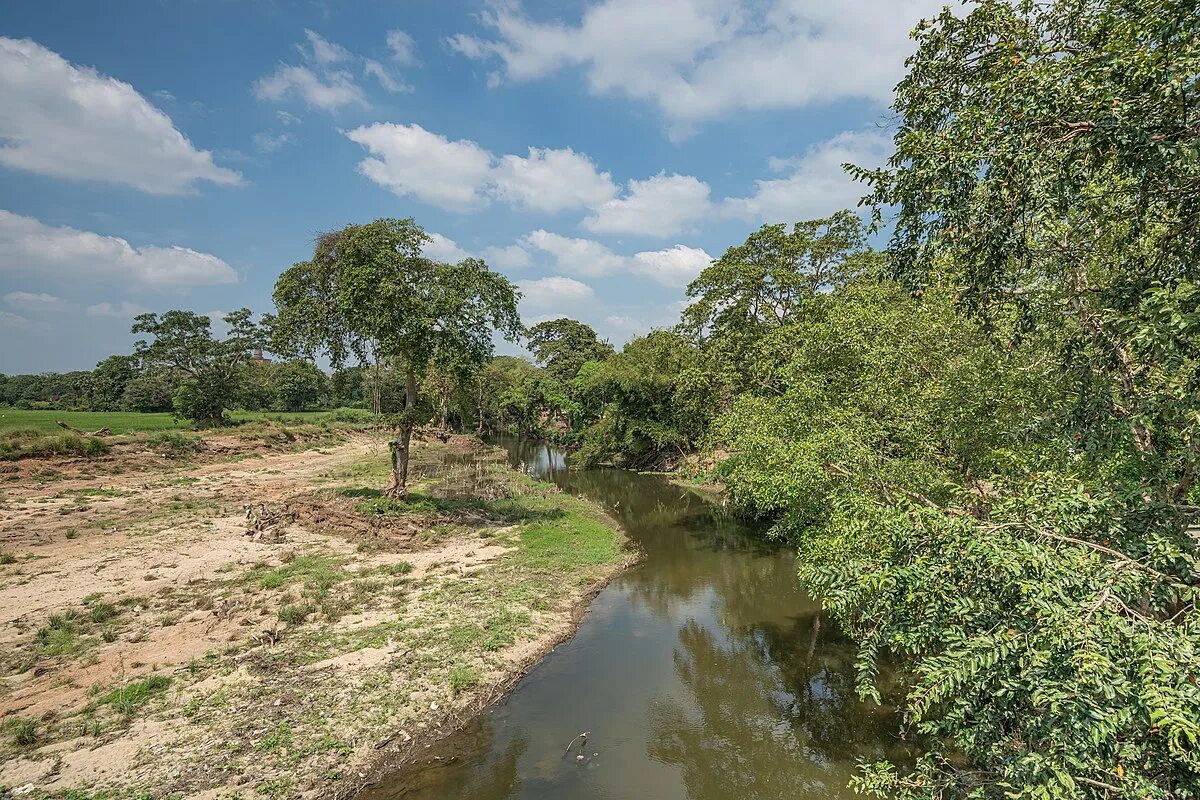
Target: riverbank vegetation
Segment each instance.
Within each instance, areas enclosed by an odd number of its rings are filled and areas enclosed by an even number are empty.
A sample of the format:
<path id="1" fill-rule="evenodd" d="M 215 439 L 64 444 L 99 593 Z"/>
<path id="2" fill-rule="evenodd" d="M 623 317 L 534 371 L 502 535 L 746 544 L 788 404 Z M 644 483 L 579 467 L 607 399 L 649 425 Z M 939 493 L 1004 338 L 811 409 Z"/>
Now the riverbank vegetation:
<path id="1" fill-rule="evenodd" d="M 890 243 L 879 253 L 867 245 L 869 232 L 852 214 L 762 229 L 726 253 L 693 282 L 680 326 L 635 339 L 614 355 L 595 350 L 570 376 L 550 369 L 550 355 L 536 352 L 543 369 L 500 365 L 493 402 L 511 426 L 534 426 L 577 446 L 576 463 L 607 461 L 642 469 L 681 466 L 720 477 L 731 501 L 800 549 L 800 577 L 860 643 L 859 691 L 875 696 L 874 675 L 883 658 L 905 667 L 907 729 L 928 744 L 927 755 L 910 771 L 884 763 L 865 765 L 859 788 L 883 797 L 1176 798 L 1200 796 L 1200 616 L 1196 612 L 1200 449 L 1200 113 L 1200 18 L 1174 3 L 1094 1 L 1023 5 L 986 0 L 959 14 L 948 11 L 917 29 L 917 52 L 896 94 L 896 153 L 884 169 L 858 172 Z"/>

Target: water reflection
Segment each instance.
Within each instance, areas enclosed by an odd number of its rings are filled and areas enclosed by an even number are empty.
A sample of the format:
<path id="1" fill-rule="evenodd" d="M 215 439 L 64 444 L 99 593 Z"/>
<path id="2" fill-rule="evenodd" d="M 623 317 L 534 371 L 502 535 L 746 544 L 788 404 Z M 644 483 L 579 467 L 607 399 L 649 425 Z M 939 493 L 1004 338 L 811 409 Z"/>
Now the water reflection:
<path id="1" fill-rule="evenodd" d="M 598 595 L 576 637 L 542 662 L 503 703 L 430 752 L 431 758 L 392 777 L 361 798 L 479 798 L 483 800 L 583 798 L 850 798 L 847 784 L 859 757 L 901 757 L 894 715 L 853 698 L 853 647 L 819 615 L 819 607 L 797 588 L 792 554 L 766 546 L 715 505 L 660 478 L 610 470 L 569 471 L 556 449 L 505 441 L 512 462 L 570 492 L 599 501 L 618 519 L 644 554 L 644 560 Z M 564 752 L 568 742 L 583 729 L 591 732 L 584 761 Z"/>

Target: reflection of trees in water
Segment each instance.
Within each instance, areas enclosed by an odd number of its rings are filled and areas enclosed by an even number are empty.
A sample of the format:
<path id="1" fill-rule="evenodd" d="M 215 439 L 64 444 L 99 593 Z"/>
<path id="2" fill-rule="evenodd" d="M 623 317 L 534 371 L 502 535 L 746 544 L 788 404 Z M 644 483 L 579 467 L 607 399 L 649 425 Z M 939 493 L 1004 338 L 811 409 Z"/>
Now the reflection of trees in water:
<path id="1" fill-rule="evenodd" d="M 677 676 L 689 693 L 687 701 L 661 700 L 652 703 L 650 758 L 681 767 L 689 796 L 695 800 L 714 798 L 776 798 L 819 795 L 849 796 L 846 780 L 856 758 L 882 756 L 894 739 L 895 723 L 889 716 L 853 697 L 853 649 L 821 629 L 814 616 L 806 615 L 785 628 L 767 626 L 732 632 L 731 640 L 724 644 L 709 630 L 693 622 L 682 627 L 674 659 Z"/>

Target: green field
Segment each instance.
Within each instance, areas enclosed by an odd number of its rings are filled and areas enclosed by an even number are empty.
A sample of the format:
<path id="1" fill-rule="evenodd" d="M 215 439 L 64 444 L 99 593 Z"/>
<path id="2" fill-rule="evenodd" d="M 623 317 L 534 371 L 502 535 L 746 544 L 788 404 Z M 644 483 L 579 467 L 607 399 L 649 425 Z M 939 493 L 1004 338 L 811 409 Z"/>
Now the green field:
<path id="1" fill-rule="evenodd" d="M 175 429 L 182 430 L 190 429 L 191 424 L 168 413 L 105 412 L 0 409 L 0 430 L 23 429 L 33 429 L 49 433 L 62 431 L 55 423 L 59 420 L 80 430 L 91 431 L 107 427 L 114 435 L 135 432 L 150 432 Z M 265 412 L 229 411 L 230 418 L 236 422 L 264 419 L 272 419 L 291 424 L 323 422 L 339 412 L 347 412 L 367 416 L 364 410 L 341 409 L 332 411 L 288 412 Z"/>

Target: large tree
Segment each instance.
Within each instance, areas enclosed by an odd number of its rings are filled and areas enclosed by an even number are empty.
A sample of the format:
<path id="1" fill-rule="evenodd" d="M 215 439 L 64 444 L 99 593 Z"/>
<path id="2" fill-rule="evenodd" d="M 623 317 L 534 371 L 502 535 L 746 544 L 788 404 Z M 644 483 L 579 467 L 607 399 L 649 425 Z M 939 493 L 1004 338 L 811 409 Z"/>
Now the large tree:
<path id="1" fill-rule="evenodd" d="M 352 225 L 319 237 L 313 261 L 298 263 L 282 275 L 276 284 L 275 299 L 279 312 L 273 323 L 276 340 L 287 343 L 287 350 L 308 354 L 323 351 L 338 368 L 353 354 L 388 360 L 403 379 L 405 403 L 397 422 L 397 437 L 391 442 L 392 476 L 388 492 L 392 497 L 405 495 L 412 430 L 418 420 L 421 382 L 431 365 L 482 365 L 492 355 L 495 332 L 514 341 L 522 329 L 515 304 L 519 296 L 513 284 L 477 259 L 466 259 L 456 265 L 439 263 L 421 255 L 429 236 L 411 219 L 380 219 L 367 224 Z"/>
<path id="2" fill-rule="evenodd" d="M 172 310 L 160 315 L 149 313 L 138 316 L 132 328 L 133 333 L 146 334 L 152 338 L 136 341 L 134 354 L 146 370 L 170 370 L 184 376 L 176 391 L 174 401 L 177 412 L 202 427 L 223 424 L 225 411 L 237 401 L 241 370 L 255 349 L 262 344 L 262 333 L 248 308 L 224 315 L 223 320 L 230 330 L 223 340 L 212 335 L 210 318 L 190 311 Z"/>
<path id="3" fill-rule="evenodd" d="M 530 328 L 528 334 L 528 346 L 539 364 L 567 387 L 574 380 L 583 364 L 589 361 L 603 361 L 614 354 L 613 347 L 606 341 L 600 340 L 593 328 L 584 323 L 568 318 L 560 318 L 539 323 Z"/>
<path id="4" fill-rule="evenodd" d="M 895 154 L 884 169 L 860 173 L 873 183 L 872 203 L 893 217 L 890 268 L 916 294 L 946 294 L 1050 393 L 1032 396 L 1010 446 L 994 454 L 991 474 L 964 471 L 936 495 L 915 491 L 902 480 L 878 485 L 869 500 L 838 497 L 828 534 L 803 532 L 801 572 L 863 645 L 864 692 L 881 653 L 909 664 L 907 712 L 932 748 L 909 775 L 878 765 L 867 776 L 866 787 L 888 797 L 1179 798 L 1200 796 L 1200 635 L 1196 476 L 1200 455 L 1200 18 L 1194 4 L 1161 0 L 980 1 L 919 26 L 908 73 L 897 89 Z"/>

